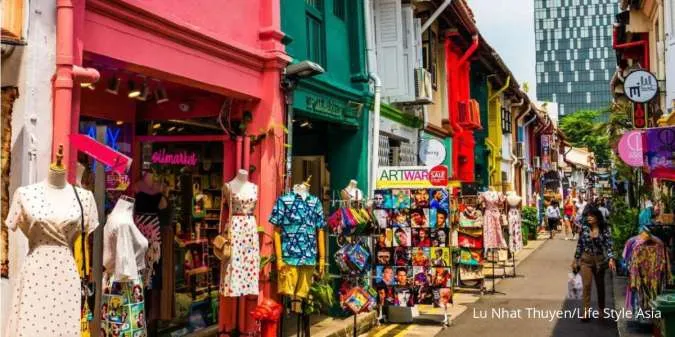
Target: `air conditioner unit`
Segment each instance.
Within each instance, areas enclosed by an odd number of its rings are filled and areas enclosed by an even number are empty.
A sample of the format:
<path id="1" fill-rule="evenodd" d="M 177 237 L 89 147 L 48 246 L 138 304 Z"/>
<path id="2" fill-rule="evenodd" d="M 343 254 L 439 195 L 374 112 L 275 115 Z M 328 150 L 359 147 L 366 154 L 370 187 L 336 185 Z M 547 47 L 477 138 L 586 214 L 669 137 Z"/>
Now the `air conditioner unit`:
<path id="1" fill-rule="evenodd" d="M 415 99 L 417 103 L 429 104 L 432 103 L 433 96 L 431 76 L 430 72 L 423 68 L 415 68 Z"/>
<path id="2" fill-rule="evenodd" d="M 467 101 L 458 101 L 458 124 L 464 128 L 471 130 L 481 129 L 480 120 L 480 112 L 478 102 L 472 99 Z"/>
<path id="3" fill-rule="evenodd" d="M 541 158 L 539 156 L 535 156 L 537 157 L 534 157 L 534 167 L 535 169 L 539 169 L 541 166 Z"/>
<path id="4" fill-rule="evenodd" d="M 524 157 L 524 143 L 522 142 L 517 142 L 516 144 L 515 151 L 516 157 L 519 159 L 523 159 Z"/>

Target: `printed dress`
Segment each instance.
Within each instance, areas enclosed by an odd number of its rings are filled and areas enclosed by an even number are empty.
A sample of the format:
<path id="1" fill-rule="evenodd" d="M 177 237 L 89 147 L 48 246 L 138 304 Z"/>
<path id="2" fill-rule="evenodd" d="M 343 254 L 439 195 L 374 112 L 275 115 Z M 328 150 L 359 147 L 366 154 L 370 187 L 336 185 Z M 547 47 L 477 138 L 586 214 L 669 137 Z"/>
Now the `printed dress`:
<path id="1" fill-rule="evenodd" d="M 11 337 L 32 337 L 41 336 L 80 337 L 81 291 L 80 276 L 78 272 L 82 267 L 75 264 L 72 248 L 74 240 L 81 232 L 81 212 L 72 186 L 67 184 L 63 192 L 70 191 L 69 197 L 65 200 L 50 200 L 47 196 L 48 186 L 46 181 L 16 189 L 6 222 L 9 229 L 14 230 L 19 229 L 26 235 L 29 245 L 29 251 L 15 282 L 14 295 L 4 336 Z M 98 214 L 93 194 L 89 191 L 77 188 L 84 212 L 85 232 L 90 233 L 98 227 Z"/>
<path id="2" fill-rule="evenodd" d="M 507 248 L 506 242 L 504 239 L 501 227 L 501 214 L 499 208 L 504 199 L 496 192 L 487 192 L 482 195 L 482 199 L 485 201 L 486 205 L 484 216 L 484 236 L 485 248 Z"/>
<path id="3" fill-rule="evenodd" d="M 521 225 L 522 221 L 520 211 L 516 208 L 510 208 L 508 213 L 509 235 L 509 250 L 514 253 L 519 252 L 523 247 L 523 243 Z"/>
<path id="4" fill-rule="evenodd" d="M 231 220 L 228 224 L 232 241 L 232 251 L 230 260 L 222 263 L 221 272 L 220 293 L 226 297 L 235 297 L 247 295 L 258 295 L 259 290 L 258 286 L 260 263 L 259 238 L 256 220 L 254 214 L 258 196 L 258 188 L 256 184 L 249 183 L 237 193 L 232 194 L 231 198 L 232 204 L 230 208 Z"/>

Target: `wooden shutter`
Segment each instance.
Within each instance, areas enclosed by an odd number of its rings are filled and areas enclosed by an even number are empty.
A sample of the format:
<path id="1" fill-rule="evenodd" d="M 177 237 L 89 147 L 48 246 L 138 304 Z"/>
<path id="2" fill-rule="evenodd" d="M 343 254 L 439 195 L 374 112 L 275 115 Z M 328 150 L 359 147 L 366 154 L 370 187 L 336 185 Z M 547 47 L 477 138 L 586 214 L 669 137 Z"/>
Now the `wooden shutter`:
<path id="1" fill-rule="evenodd" d="M 414 71 L 417 60 L 417 41 L 415 37 L 415 27 L 414 12 L 412 7 L 408 5 L 402 7 L 401 11 L 403 28 L 403 60 L 404 84 L 405 92 L 399 101 L 413 101 L 415 97 L 414 76 Z"/>
<path id="2" fill-rule="evenodd" d="M 377 58 L 378 72 L 382 80 L 384 100 L 390 102 L 406 93 L 404 72 L 403 67 L 404 62 L 403 57 L 403 47 L 402 42 L 403 38 L 401 4 L 401 0 L 377 0 L 375 7 L 376 39 L 377 49 Z"/>

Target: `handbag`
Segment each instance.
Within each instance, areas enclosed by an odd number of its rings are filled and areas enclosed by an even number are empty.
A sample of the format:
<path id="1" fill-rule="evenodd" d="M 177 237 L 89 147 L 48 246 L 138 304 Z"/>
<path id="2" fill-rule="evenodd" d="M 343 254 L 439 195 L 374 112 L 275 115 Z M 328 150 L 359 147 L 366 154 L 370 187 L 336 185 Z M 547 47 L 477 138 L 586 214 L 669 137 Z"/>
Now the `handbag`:
<path id="1" fill-rule="evenodd" d="M 85 246 L 87 233 L 86 234 L 84 219 L 84 210 L 78 193 L 75 186 L 71 185 L 75 194 L 81 213 L 81 232 L 82 240 L 81 244 L 82 262 L 82 273 L 83 277 L 81 279 L 81 309 L 84 313 L 85 308 L 95 308 L 95 283 L 91 279 L 86 267 L 87 263 L 86 250 Z"/>
<path id="2" fill-rule="evenodd" d="M 219 234 L 213 239 L 212 243 L 214 247 L 213 251 L 215 256 L 221 261 L 226 262 L 230 259 L 232 251 L 232 247 L 231 234 L 229 228 L 231 222 L 232 212 L 231 202 L 232 204 L 232 194 L 231 190 L 229 194 L 228 209 L 228 219 L 225 225 L 222 222 L 222 216 L 219 225 Z M 222 201 L 221 203 L 220 212 L 221 216 L 224 209 Z M 221 190 L 221 201 L 223 192 Z"/>

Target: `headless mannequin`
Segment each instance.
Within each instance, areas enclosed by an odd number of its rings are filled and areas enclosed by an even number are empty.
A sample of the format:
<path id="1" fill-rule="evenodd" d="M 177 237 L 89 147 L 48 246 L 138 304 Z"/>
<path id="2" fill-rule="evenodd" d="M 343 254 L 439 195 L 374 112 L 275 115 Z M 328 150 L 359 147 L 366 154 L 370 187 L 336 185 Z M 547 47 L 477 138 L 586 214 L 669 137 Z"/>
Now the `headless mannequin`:
<path id="1" fill-rule="evenodd" d="M 323 229 L 319 229 L 317 234 L 319 273 L 321 277 L 324 275 L 326 263 L 325 260 L 325 233 Z M 277 270 L 280 271 L 287 267 L 287 266 L 282 257 L 281 232 L 280 228 L 276 227 L 274 235 L 276 259 L 277 263 Z M 309 194 L 309 182 L 293 185 L 293 192 L 298 195 L 305 201 Z M 294 312 L 298 313 L 302 312 L 301 303 L 298 298 L 294 296 L 292 299 L 293 307 L 291 308 Z"/>
<path id="2" fill-rule="evenodd" d="M 107 258 L 104 250 L 104 260 L 103 264 L 106 268 L 108 273 L 114 274 L 118 280 L 134 279 L 138 277 L 138 271 L 145 268 L 145 253 L 148 247 L 148 240 L 138 229 L 135 225 L 133 217 L 134 203 L 134 199 L 129 197 L 124 196 L 119 199 L 109 215 L 105 229 L 105 234 L 110 234 L 110 232 L 118 230 L 117 238 L 121 237 L 120 231 L 129 231 L 124 235 L 130 234 L 134 252 L 136 259 L 136 265 L 132 268 L 128 270 L 120 270 L 122 266 L 116 266 L 116 256 L 111 256 Z M 106 244 L 109 240 L 103 240 Z"/>
<path id="3" fill-rule="evenodd" d="M 63 148 L 60 144 L 56 161 L 50 165 L 50 167 L 47 178 L 47 188 L 45 189 L 46 197 L 50 201 L 67 200 L 73 197 L 73 192 L 72 188 L 65 188 L 69 185 L 67 182 L 67 171 L 62 162 L 62 154 Z M 66 213 L 70 211 L 69 209 L 65 209 L 62 207 L 54 207 L 54 212 L 61 218 L 66 218 Z M 58 203 L 53 204 L 58 206 Z"/>
<path id="4" fill-rule="evenodd" d="M 225 297 L 220 294 L 220 299 L 223 303 L 220 308 L 220 319 L 224 324 L 226 331 L 238 330 L 239 332 L 246 333 L 253 330 L 255 326 L 246 326 L 248 322 L 254 322 L 247 317 L 257 304 L 257 296 L 253 295 L 249 295 L 243 296 L 243 301 L 238 297 Z M 234 178 L 228 182 L 223 187 L 223 203 L 230 199 L 231 194 L 236 195 L 248 188 L 253 188 L 255 185 L 249 181 L 249 175 L 247 170 L 240 169 Z M 229 310 L 222 310 L 226 308 Z"/>

